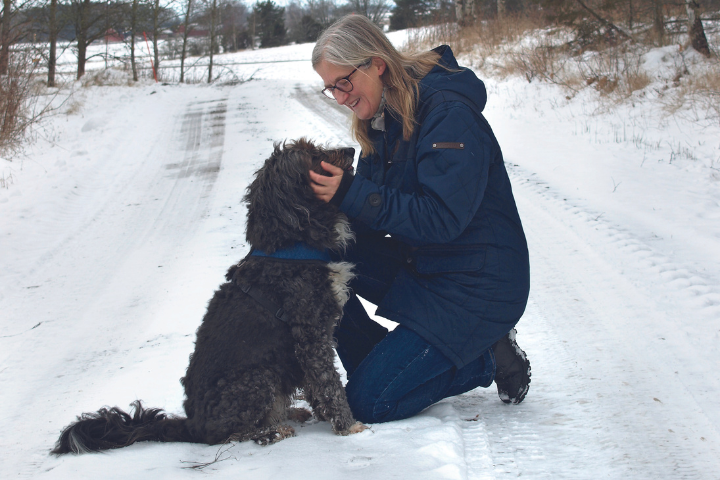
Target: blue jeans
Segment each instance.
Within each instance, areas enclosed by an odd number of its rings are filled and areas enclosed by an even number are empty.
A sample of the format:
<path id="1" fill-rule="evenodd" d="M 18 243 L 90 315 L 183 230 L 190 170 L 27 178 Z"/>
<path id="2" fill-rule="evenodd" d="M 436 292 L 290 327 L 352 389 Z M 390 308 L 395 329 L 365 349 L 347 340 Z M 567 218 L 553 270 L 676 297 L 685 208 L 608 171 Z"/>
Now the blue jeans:
<path id="1" fill-rule="evenodd" d="M 478 387 L 489 387 L 495 378 L 495 360 L 490 348 L 478 358 L 459 369 L 435 347 L 411 330 L 401 325 L 390 332 L 370 318 L 357 297 L 353 294 L 344 308 L 344 315 L 335 332 L 338 355 L 348 375 L 346 391 L 350 407 L 356 419 L 365 423 L 378 423 L 409 418 L 442 399 L 463 393 Z M 399 268 L 403 268 L 402 255 L 398 253 L 391 238 L 375 238 L 368 242 L 359 237 L 357 243 L 343 259 L 355 262 L 357 276 L 352 282 L 353 291 L 367 300 L 377 304 L 386 293 Z"/>

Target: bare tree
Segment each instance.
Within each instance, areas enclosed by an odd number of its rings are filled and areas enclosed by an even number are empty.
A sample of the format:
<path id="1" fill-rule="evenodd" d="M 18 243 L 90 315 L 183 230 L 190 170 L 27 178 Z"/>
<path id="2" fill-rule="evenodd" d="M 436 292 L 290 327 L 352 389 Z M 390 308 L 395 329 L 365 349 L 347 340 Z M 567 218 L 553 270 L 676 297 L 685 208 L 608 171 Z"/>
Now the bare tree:
<path id="1" fill-rule="evenodd" d="M 354 11 L 367 17 L 374 23 L 379 24 L 386 13 L 390 11 L 391 6 L 388 0 L 351 0 L 347 3 Z"/>
<path id="2" fill-rule="evenodd" d="M 187 42 L 190 26 L 190 20 L 192 12 L 192 0 L 187 0 L 187 4 L 184 23 L 183 24 L 184 28 L 181 54 L 180 73 L 180 77 L 179 82 L 182 83 L 184 82 L 184 64 L 186 56 L 187 50 Z"/>
<path id="3" fill-rule="evenodd" d="M 664 41 L 665 31 L 664 17 L 663 10 L 663 0 L 652 0 L 653 18 L 653 30 L 656 42 L 659 45 L 663 45 Z"/>
<path id="4" fill-rule="evenodd" d="M 634 0 L 627 0 L 627 24 L 629 32 L 632 34 L 632 33 L 634 26 L 634 18 L 635 14 L 634 7 Z"/>
<path id="5" fill-rule="evenodd" d="M 708 57 L 710 56 L 710 52 L 708 43 L 700 16 L 701 10 L 700 0 L 687 0 L 685 4 L 688 17 L 690 43 L 693 48 L 700 53 Z"/>
<path id="6" fill-rule="evenodd" d="M 27 32 L 28 22 L 19 15 L 24 9 L 32 4 L 34 0 L 29 0 L 18 2 L 11 0 L 2 0 L 3 6 L 0 21 L 0 75 L 6 75 L 8 71 L 10 52 L 12 46 L 23 39 Z"/>
<path id="7" fill-rule="evenodd" d="M 341 16 L 347 12 L 346 6 L 338 6 L 336 0 L 306 0 L 307 9 L 309 14 L 325 28 L 329 26 Z"/>
<path id="8" fill-rule="evenodd" d="M 223 0 L 219 7 L 219 26 L 221 30 L 220 35 L 223 48 L 227 51 L 237 51 L 238 49 L 249 45 L 249 35 L 247 31 L 247 21 L 248 13 L 246 5 L 236 0 Z"/>
<path id="9" fill-rule="evenodd" d="M 55 76 L 57 52 L 56 54 L 58 32 L 57 11 L 57 0 L 51 0 L 49 8 L 49 17 L 48 21 L 49 35 L 49 46 L 48 69 L 48 87 L 55 87 Z"/>
<path id="10" fill-rule="evenodd" d="M 631 39 L 632 37 L 614 24 L 610 21 L 599 14 L 582 0 L 575 0 L 581 7 L 592 15 L 597 20 L 604 26 L 609 30 L 613 30 L 620 34 L 623 37 L 627 39 Z"/>
<path id="11" fill-rule="evenodd" d="M 288 31 L 289 35 L 293 41 L 297 41 L 292 34 L 297 30 L 298 26 L 301 22 L 302 18 L 306 11 L 298 0 L 292 0 L 286 4 L 284 14 L 285 27 Z"/>
<path id="12" fill-rule="evenodd" d="M 159 55 L 158 43 L 158 39 L 160 32 L 159 28 L 160 26 L 160 0 L 153 0 L 152 21 L 152 35 L 153 51 L 154 61 L 153 65 L 156 72 L 159 67 L 160 60 Z"/>
<path id="13" fill-rule="evenodd" d="M 212 83 L 212 75 L 214 54 L 217 44 L 217 31 L 218 15 L 217 0 L 212 0 L 209 14 L 209 27 L 210 45 L 208 75 L 208 83 Z"/>
<path id="14" fill-rule="evenodd" d="M 78 58 L 77 73 L 77 79 L 80 79 L 85 73 L 85 68 L 87 60 L 87 48 L 92 42 L 106 36 L 108 25 L 114 24 L 117 19 L 118 11 L 115 4 L 110 4 L 109 0 L 104 6 L 96 3 L 92 3 L 91 0 L 72 0 L 70 5 L 71 9 L 71 21 L 75 29 L 75 40 L 77 44 L 77 54 Z"/>
<path id="15" fill-rule="evenodd" d="M 465 26 L 470 25 L 474 23 L 476 19 L 475 6 L 475 0 L 455 0 L 455 7 L 456 17 L 457 21 L 460 26 Z"/>
<path id="16" fill-rule="evenodd" d="M 329 26 L 334 20 L 334 13 L 337 8 L 334 0 L 307 0 L 307 7 L 310 15 L 320 23 L 324 27 Z"/>
<path id="17" fill-rule="evenodd" d="M 138 8 L 139 0 L 132 0 L 130 20 L 130 58 L 132 74 L 133 81 L 138 81 L 138 77 L 135 53 L 136 32 L 138 24 Z"/>
<path id="18" fill-rule="evenodd" d="M 1 28 L 0 35 L 0 75 L 6 75 L 8 71 L 9 54 L 11 43 L 10 44 L 11 20 L 13 13 L 12 4 L 12 0 L 3 0 L 2 19 L 0 27 Z"/>
<path id="19" fill-rule="evenodd" d="M 161 25 L 165 22 L 177 17 L 177 12 L 172 8 L 176 0 L 144 0 L 150 11 L 144 27 L 149 30 L 152 42 L 152 54 L 153 58 L 152 63 L 157 73 L 161 61 L 158 41 L 162 34 L 161 29 Z"/>
<path id="20" fill-rule="evenodd" d="M 497 15 L 499 20 L 503 20 L 506 15 L 506 0 L 497 0 Z"/>

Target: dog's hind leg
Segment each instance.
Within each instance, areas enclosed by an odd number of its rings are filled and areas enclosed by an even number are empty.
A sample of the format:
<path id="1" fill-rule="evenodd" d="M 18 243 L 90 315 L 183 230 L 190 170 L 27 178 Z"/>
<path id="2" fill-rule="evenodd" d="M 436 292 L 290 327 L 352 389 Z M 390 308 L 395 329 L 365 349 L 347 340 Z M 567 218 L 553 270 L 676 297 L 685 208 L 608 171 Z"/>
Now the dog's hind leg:
<path id="1" fill-rule="evenodd" d="M 282 393 L 277 386 L 275 392 L 275 398 L 272 407 L 260 424 L 260 428 L 248 437 L 262 446 L 273 444 L 284 439 L 295 435 L 294 429 L 290 426 L 283 423 L 287 420 L 290 403 L 290 397 Z"/>
<path id="2" fill-rule="evenodd" d="M 291 426 L 282 424 L 284 425 L 279 425 L 260 430 L 253 435 L 250 439 L 259 445 L 264 446 L 270 445 L 278 442 L 286 438 L 295 436 L 295 431 Z"/>
<path id="3" fill-rule="evenodd" d="M 273 426 L 281 423 L 287 420 L 287 411 L 290 406 L 290 397 L 279 392 L 279 388 L 276 388 L 274 401 L 272 407 L 261 423 L 261 426 Z"/>
<path id="4" fill-rule="evenodd" d="M 271 425 L 271 419 L 275 415 L 274 411 L 287 403 L 279 402 L 277 392 L 279 380 L 272 372 L 261 368 L 241 372 L 227 371 L 224 377 L 216 381 L 214 388 L 206 390 L 201 397 L 195 400 L 195 411 L 193 417 L 188 420 L 189 426 L 202 441 L 209 444 L 219 444 L 231 441 L 244 441 L 253 439 L 258 430 L 262 430 Z"/>

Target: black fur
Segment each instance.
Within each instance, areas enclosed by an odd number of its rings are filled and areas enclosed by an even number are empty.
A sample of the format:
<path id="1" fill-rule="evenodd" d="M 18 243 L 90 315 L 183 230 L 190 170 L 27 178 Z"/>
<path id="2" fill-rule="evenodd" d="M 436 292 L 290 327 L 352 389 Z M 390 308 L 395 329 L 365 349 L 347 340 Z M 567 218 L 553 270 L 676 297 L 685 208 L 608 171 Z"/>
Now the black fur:
<path id="1" fill-rule="evenodd" d="M 186 397 L 184 404 L 186 418 L 170 416 L 157 409 L 144 409 L 139 401 L 133 402 L 134 414 L 129 414 L 116 407 L 82 415 L 62 432 L 53 453 L 79 453 L 123 447 L 139 441 L 190 442 L 213 444 L 251 439 L 261 444 L 273 443 L 293 434 L 292 428 L 283 424 L 288 415 L 299 414 L 288 408 L 292 397 L 300 387 L 317 418 L 329 421 L 337 434 L 346 434 L 358 429 L 347 402 L 344 389 L 333 363 L 332 332 L 341 315 L 346 274 L 338 265 L 315 261 L 301 262 L 250 256 L 227 271 L 226 281 L 213 296 L 197 333 L 196 344 L 185 377 L 181 379 Z M 247 190 L 244 200 L 248 203 L 247 241 L 267 254 L 301 241 L 317 249 L 341 250 L 349 238 L 346 219 L 335 207 L 316 199 L 309 184 L 308 169 L 325 174 L 319 164 L 321 159 L 345 169 L 352 164 L 352 150 L 326 150 L 302 139 L 292 143 L 278 144 Z M 240 290 L 239 283 L 250 284 L 288 313 L 288 324 L 282 321 Z"/>

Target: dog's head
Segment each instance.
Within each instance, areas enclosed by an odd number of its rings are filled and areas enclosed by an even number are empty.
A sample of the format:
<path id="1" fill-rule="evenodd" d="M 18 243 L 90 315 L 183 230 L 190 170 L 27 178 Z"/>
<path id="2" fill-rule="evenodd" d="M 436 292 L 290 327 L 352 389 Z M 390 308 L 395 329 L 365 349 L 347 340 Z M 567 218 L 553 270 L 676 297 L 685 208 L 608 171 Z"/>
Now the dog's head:
<path id="1" fill-rule="evenodd" d="M 324 175 L 330 175 L 319 165 L 322 160 L 346 170 L 352 168 L 354 149 L 325 149 L 303 138 L 293 142 L 275 143 L 272 155 L 256 173 L 254 181 L 248 186 L 244 200 L 249 205 L 246 232 L 247 241 L 254 247 L 269 253 L 281 248 L 290 246 L 301 240 L 313 248 L 337 250 L 344 248 L 351 235 L 347 226 L 347 219 L 337 208 L 316 198 L 310 184 L 309 169 Z"/>

